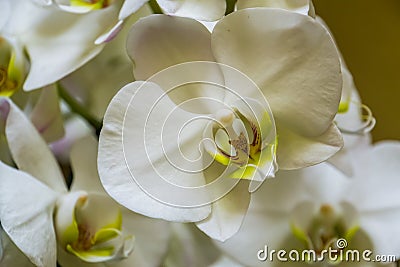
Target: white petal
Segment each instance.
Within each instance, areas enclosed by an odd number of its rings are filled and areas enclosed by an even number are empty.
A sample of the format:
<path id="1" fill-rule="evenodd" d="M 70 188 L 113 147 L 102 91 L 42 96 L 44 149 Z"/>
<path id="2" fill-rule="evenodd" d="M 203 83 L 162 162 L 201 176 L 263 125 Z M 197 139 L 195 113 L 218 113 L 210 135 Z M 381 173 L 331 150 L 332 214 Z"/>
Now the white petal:
<path id="1" fill-rule="evenodd" d="M 92 192 L 105 193 L 105 192 L 101 184 L 97 169 L 97 163 L 98 143 L 95 137 L 90 135 L 76 141 L 71 150 L 71 165 L 73 173 L 73 181 L 71 185 L 71 191 L 83 190 L 88 192 Z"/>
<path id="2" fill-rule="evenodd" d="M 191 18 L 199 20 L 210 21 L 214 21 L 220 19 L 224 15 L 226 7 L 226 2 L 223 0 L 161 0 L 157 0 L 157 2 L 165 14 Z"/>
<path id="3" fill-rule="evenodd" d="M 236 184 L 235 188 L 223 197 L 212 204 L 212 213 L 208 218 L 195 224 L 203 231 L 212 238 L 220 241 L 224 241 L 232 237 L 239 229 L 246 214 L 250 200 L 250 194 L 248 190 L 249 185 L 248 181 L 244 180 Z M 229 177 L 224 179 L 230 179 Z"/>
<path id="4" fill-rule="evenodd" d="M 260 211 L 251 211 L 251 208 L 244 220 L 240 231 L 231 238 L 224 242 L 215 242 L 222 251 L 239 263 L 248 266 L 265 266 L 267 262 L 262 262 L 257 259 L 257 251 L 264 249 L 265 244 L 271 249 L 278 249 L 282 248 L 283 242 L 290 234 L 290 226 L 288 222 L 288 217 L 284 214 L 270 214 Z"/>
<path id="5" fill-rule="evenodd" d="M 297 13 L 276 9 L 258 8 L 240 10 L 229 15 L 222 19 L 217 24 L 212 34 L 212 48 L 217 61 L 231 66 L 245 73 L 260 87 L 269 103 L 277 122 L 300 134 L 315 137 L 324 133 L 329 127 L 337 111 L 341 93 L 342 79 L 340 73 L 339 57 L 335 45 L 328 32 L 317 22 L 311 18 Z M 253 92 L 244 92 L 248 97 Z M 230 86 L 228 79 L 226 86 Z"/>
<path id="6" fill-rule="evenodd" d="M 119 15 L 119 19 L 122 20 L 123 20 L 140 9 L 148 0 L 125 0 L 121 8 Z"/>
<path id="7" fill-rule="evenodd" d="M 1 1 L 0 4 L 0 30 L 2 30 L 2 27 L 6 24 L 11 12 L 10 11 L 11 9 L 9 1 Z"/>
<path id="8" fill-rule="evenodd" d="M 312 1 L 310 0 L 302 0 L 298 1 L 288 0 L 238 0 L 237 3 L 237 8 L 238 10 L 246 8 L 261 7 L 275 8 L 279 8 L 300 13 L 306 15 L 315 16 L 313 9 Z"/>
<path id="9" fill-rule="evenodd" d="M 207 217 L 210 211 L 210 206 L 191 208 L 181 208 L 168 205 L 158 201 L 152 195 L 148 195 L 141 187 L 145 186 L 146 191 L 154 190 L 168 198 L 179 197 L 171 192 L 164 190 L 165 181 L 163 181 L 151 166 L 143 143 L 151 141 L 149 147 L 152 151 L 152 158 L 160 156 L 158 162 L 152 162 L 167 168 L 162 170 L 171 179 L 180 179 L 189 175 L 181 175 L 163 156 L 158 154 L 162 148 L 159 144 L 161 137 L 159 133 L 162 127 L 159 123 L 165 121 L 165 116 L 176 107 L 165 96 L 161 102 L 154 101 L 163 94 L 161 88 L 151 83 L 134 82 L 126 86 L 115 96 L 107 110 L 104 120 L 104 125 L 100 135 L 98 165 L 99 172 L 102 183 L 107 192 L 122 205 L 136 212 L 152 217 L 176 221 L 198 221 Z M 192 176 L 187 182 L 187 186 L 204 184 L 200 174 Z M 177 138 L 177 132 L 166 131 L 167 135 L 174 134 L 174 138 L 166 139 L 172 141 L 170 145 L 174 145 Z M 150 124 L 146 126 L 146 117 L 151 114 L 156 116 Z M 154 103 L 159 104 L 154 114 L 150 111 Z M 144 128 L 146 132 L 146 140 L 143 132 Z M 187 114 L 182 109 L 180 114 Z M 131 100 L 135 102 L 135 105 L 131 105 Z M 183 201 L 192 199 L 179 199 Z M 124 150 L 128 152 L 124 156 Z M 128 168 L 132 165 L 136 168 Z M 158 125 L 153 123 L 158 121 Z M 193 143 L 188 143 L 193 147 Z M 140 178 L 140 184 L 137 183 Z M 196 150 L 191 150 L 196 153 Z"/>
<path id="10" fill-rule="evenodd" d="M 172 17 L 164 15 L 151 15 L 147 17 L 140 19 L 131 29 L 127 42 L 127 50 L 129 55 L 135 64 L 134 75 L 137 80 L 145 80 L 154 74 L 172 65 L 189 61 L 214 61 L 210 45 L 210 40 L 211 34 L 202 24 L 194 20 L 183 18 Z"/>
<path id="11" fill-rule="evenodd" d="M 210 106 L 209 102 L 223 100 L 224 92 L 223 88 L 210 84 L 224 85 L 223 77 L 217 64 L 212 64 L 202 63 L 186 65 L 179 65 L 173 68 L 167 69 L 169 67 L 181 63 L 192 61 L 214 61 L 210 45 L 210 32 L 199 22 L 185 18 L 172 17 L 164 15 L 152 15 L 138 21 L 132 28 L 127 41 L 127 47 L 128 53 L 134 63 L 134 75 L 137 80 L 146 80 L 150 77 L 150 81 L 154 82 L 161 86 L 164 90 L 169 92 L 169 96 L 177 105 L 187 100 L 202 97 L 210 97 L 211 101 L 206 102 L 203 109 L 198 108 L 197 111 L 193 106 L 193 102 L 187 109 L 194 112 L 201 113 L 211 113 L 216 110 Z"/>
<path id="12" fill-rule="evenodd" d="M 44 8 L 28 1 L 17 0 L 13 2 L 12 18 L 6 26 L 7 30 L 11 34 L 19 35 L 21 41 L 24 45 L 31 61 L 30 71 L 24 85 L 24 89 L 28 91 L 45 86 L 58 80 L 75 70 L 91 59 L 100 52 L 103 46 L 98 46 L 94 44 L 95 40 L 117 22 L 119 4 L 114 4 L 108 8 L 85 14 L 77 14 L 69 13 L 52 6 Z"/>
<path id="13" fill-rule="evenodd" d="M 400 236 L 400 230 L 398 226 L 398 223 L 400 219 L 400 208 L 390 210 L 385 210 L 373 212 L 366 214 L 361 217 L 360 226 L 361 229 L 366 232 L 373 244 L 373 251 L 375 255 L 395 255 L 398 259 L 400 256 L 400 242 L 398 238 L 392 238 L 395 237 Z"/>
<path id="14" fill-rule="evenodd" d="M 191 263 L 195 264 L 198 266 L 208 266 L 217 260 L 217 259 L 221 254 L 219 250 L 215 246 L 209 237 L 202 232 L 192 223 L 171 223 L 172 233 L 169 244 L 169 249 L 163 263 L 163 266 L 168 267 L 184 267 Z"/>
<path id="15" fill-rule="evenodd" d="M 59 100 L 58 96 L 57 89 L 55 85 L 51 85 L 42 89 L 42 91 L 38 101 L 35 106 L 30 115 L 31 121 L 35 127 L 46 141 L 47 142 L 52 142 L 57 140 L 63 137 L 65 133 L 64 130 L 63 120 L 60 108 Z"/>
<path id="16" fill-rule="evenodd" d="M 4 229 L 16 245 L 35 265 L 43 267 L 52 266 L 56 266 L 56 244 L 55 235 L 53 227 L 53 214 L 54 208 L 57 198 L 57 194 L 45 185 L 26 173 L 16 170 L 0 162 L 0 177 L 1 181 L 0 192 L 0 213 L 1 223 Z"/>
<path id="17" fill-rule="evenodd" d="M 20 170 L 22 170 L 30 174 L 53 189 L 59 192 L 66 192 L 66 185 L 62 174 L 57 162 L 46 144 L 32 124 L 12 101 L 8 101 L 10 107 L 6 124 L 6 134 L 10 150 L 14 160 Z M 21 129 L 25 129 L 22 132 Z"/>
<path id="18" fill-rule="evenodd" d="M 373 212 L 377 212 L 387 210 L 398 210 L 397 213 L 399 213 L 400 203 L 399 193 L 400 183 L 399 175 L 400 169 L 400 142 L 396 141 L 385 141 L 363 150 L 363 155 L 358 155 L 356 160 L 355 177 L 352 186 L 352 194 L 348 194 L 346 198 L 362 212 L 368 213 Z M 366 192 L 374 192 L 366 197 Z"/>
<path id="19" fill-rule="evenodd" d="M 277 152 L 277 160 L 278 164 L 281 169 L 295 169 L 313 165 L 326 160 L 340 150 L 343 145 L 343 140 L 339 130 L 337 128 L 333 122 L 325 133 L 315 137 L 305 136 L 290 130 L 279 124 L 277 126 L 278 141 Z"/>

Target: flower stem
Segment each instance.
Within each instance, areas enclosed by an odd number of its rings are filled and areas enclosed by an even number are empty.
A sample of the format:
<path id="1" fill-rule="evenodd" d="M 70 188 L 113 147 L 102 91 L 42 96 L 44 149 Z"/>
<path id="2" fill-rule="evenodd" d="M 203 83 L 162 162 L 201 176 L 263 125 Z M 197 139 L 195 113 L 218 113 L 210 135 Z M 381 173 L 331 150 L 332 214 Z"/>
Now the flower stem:
<path id="1" fill-rule="evenodd" d="M 95 129 L 97 134 L 101 132 L 100 131 L 102 127 L 102 122 L 93 117 L 74 97 L 70 95 L 68 91 L 59 83 L 57 83 L 57 88 L 60 96 L 68 105 L 73 112 L 80 115 L 83 118 Z"/>
<path id="2" fill-rule="evenodd" d="M 148 2 L 151 9 L 154 14 L 163 14 L 162 10 L 161 9 L 156 0 L 151 0 Z"/>

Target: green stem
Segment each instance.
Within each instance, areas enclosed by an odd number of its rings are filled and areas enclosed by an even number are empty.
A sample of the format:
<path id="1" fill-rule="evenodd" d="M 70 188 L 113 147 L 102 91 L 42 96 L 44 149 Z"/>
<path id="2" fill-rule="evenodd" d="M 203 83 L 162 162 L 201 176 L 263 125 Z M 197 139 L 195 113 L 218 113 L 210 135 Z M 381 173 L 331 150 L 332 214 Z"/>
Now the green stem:
<path id="1" fill-rule="evenodd" d="M 91 125 L 92 125 L 94 129 L 95 127 L 96 133 L 99 133 L 102 127 L 102 122 L 93 117 L 74 97 L 70 95 L 68 91 L 59 83 L 57 83 L 57 86 L 60 97 L 65 101 L 73 112 L 80 115 L 82 117 Z"/>
<path id="2" fill-rule="evenodd" d="M 156 0 L 151 0 L 148 2 L 151 9 L 154 14 L 163 14 L 162 10 L 161 9 Z"/>

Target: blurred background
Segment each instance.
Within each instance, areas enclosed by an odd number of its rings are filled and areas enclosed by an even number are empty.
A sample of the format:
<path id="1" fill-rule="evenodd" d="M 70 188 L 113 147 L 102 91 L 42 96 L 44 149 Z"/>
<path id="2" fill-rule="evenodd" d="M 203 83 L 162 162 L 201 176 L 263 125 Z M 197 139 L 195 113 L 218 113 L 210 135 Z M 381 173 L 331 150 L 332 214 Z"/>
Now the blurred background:
<path id="1" fill-rule="evenodd" d="M 313 0 L 317 14 L 324 19 L 332 31 L 348 67 L 351 72 L 364 104 L 368 105 L 372 110 L 377 122 L 372 134 L 375 141 L 386 139 L 395 139 L 400 140 L 400 0 Z"/>

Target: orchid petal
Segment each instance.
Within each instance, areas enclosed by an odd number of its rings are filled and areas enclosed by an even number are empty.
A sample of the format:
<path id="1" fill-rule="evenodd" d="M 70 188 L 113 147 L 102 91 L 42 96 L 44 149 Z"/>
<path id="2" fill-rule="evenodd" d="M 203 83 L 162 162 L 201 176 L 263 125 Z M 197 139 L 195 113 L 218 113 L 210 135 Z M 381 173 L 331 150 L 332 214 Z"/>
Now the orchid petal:
<path id="1" fill-rule="evenodd" d="M 138 23 L 132 27 L 127 43 L 128 53 L 136 66 L 134 70 L 136 79 L 147 79 L 152 75 L 172 65 L 189 61 L 213 61 L 213 56 L 210 47 L 210 32 L 200 23 L 194 20 L 186 18 L 173 17 L 165 15 L 151 15 L 138 21 Z M 141 62 L 149 63 L 149 59 L 153 64 L 142 64 Z M 143 45 L 144 39 L 149 46 Z M 190 32 L 192 36 L 188 36 Z"/>
<path id="2" fill-rule="evenodd" d="M 372 241 L 374 250 L 373 249 L 374 254 L 379 255 L 395 255 L 398 259 L 400 255 L 398 248 L 400 247 L 400 241 L 396 238 L 392 238 L 400 235 L 400 230 L 398 226 L 398 222 L 400 219 L 400 208 L 390 210 L 384 210 L 367 213 L 362 215 L 360 222 L 360 227 L 365 231 Z"/>
<path id="3" fill-rule="evenodd" d="M 123 20 L 130 16 L 132 14 L 139 10 L 144 4 L 148 2 L 148 0 L 125 0 L 123 4 L 119 13 L 119 20 Z"/>
<path id="4" fill-rule="evenodd" d="M 138 21 L 132 28 L 127 41 L 127 47 L 128 53 L 135 65 L 134 71 L 134 75 L 137 80 L 146 80 L 150 78 L 151 81 L 156 83 L 169 93 L 169 97 L 178 105 L 185 100 L 202 97 L 211 99 L 199 108 L 187 107 L 189 111 L 200 113 L 212 113 L 216 109 L 209 104 L 210 101 L 223 101 L 224 90 L 210 84 L 211 82 L 218 85 L 223 85 L 224 80 L 218 65 L 214 63 L 206 64 L 178 65 L 172 68 L 166 69 L 177 64 L 192 61 L 214 61 L 210 45 L 210 32 L 200 23 L 194 20 L 163 15 L 152 15 Z"/>
<path id="5" fill-rule="evenodd" d="M 250 200 L 250 193 L 248 192 L 249 182 L 245 180 L 243 180 L 236 185 L 230 192 L 212 204 L 212 214 L 206 219 L 196 223 L 197 227 L 215 240 L 224 241 L 230 238 L 237 233 L 246 214 Z"/>
<path id="6" fill-rule="evenodd" d="M 141 19 L 132 27 L 127 40 L 127 48 L 128 54 L 134 63 L 134 75 L 137 80 L 146 80 L 156 73 L 166 68 L 176 64 L 191 61 L 214 61 L 210 46 L 210 33 L 202 24 L 194 20 L 163 15 L 152 15 Z"/>
<path id="7" fill-rule="evenodd" d="M 278 138 L 277 159 L 278 164 L 281 169 L 295 169 L 313 165 L 326 160 L 341 149 L 343 145 L 343 140 L 339 130 L 337 128 L 333 122 L 326 132 L 316 137 L 304 136 L 284 127 L 283 125 L 278 124 L 277 127 Z"/>
<path id="8" fill-rule="evenodd" d="M 89 192 L 106 193 L 103 188 L 101 184 L 97 169 L 97 164 L 98 142 L 92 134 L 77 141 L 73 146 L 71 150 L 71 164 L 74 176 L 73 182 L 72 182 L 70 191 L 74 191 L 83 190 Z"/>
<path id="9" fill-rule="evenodd" d="M 153 123 L 163 121 L 168 113 L 174 110 L 176 106 L 165 96 L 160 103 L 156 101 L 163 93 L 162 89 L 153 83 L 134 82 L 121 89 L 111 102 L 105 115 L 103 128 L 100 135 L 98 165 L 99 174 L 103 185 L 107 192 L 122 205 L 136 212 L 152 217 L 176 221 L 198 221 L 207 217 L 210 212 L 210 206 L 191 208 L 181 208 L 168 205 L 156 200 L 159 196 L 150 195 L 141 187 L 145 186 L 145 190 L 159 190 L 156 192 L 171 194 L 165 197 L 175 197 L 173 193 L 163 191 L 165 182 L 159 176 L 150 164 L 165 164 L 162 170 L 170 179 L 182 179 L 181 175 L 176 175 L 176 169 L 172 166 L 168 166 L 169 162 L 165 160 L 163 154 L 157 155 L 163 147 L 159 145 L 160 139 L 159 133 L 161 126 Z M 185 186 L 205 184 L 200 174 L 189 177 Z M 189 114 L 178 108 L 175 118 L 180 120 L 179 116 L 183 114 L 183 118 Z M 155 116 L 150 124 L 146 119 L 151 113 Z M 149 155 L 154 159 L 160 156 L 160 160 L 156 162 L 149 162 Z M 159 103 L 154 113 L 150 112 L 154 103 Z M 166 134 L 176 134 L 176 129 L 170 131 L 164 129 Z M 152 127 L 146 130 L 147 137 L 143 136 L 145 127 Z M 174 144 L 176 138 L 166 138 Z M 143 148 L 146 138 L 149 146 Z M 146 155 L 146 149 L 153 151 Z M 157 182 L 149 189 L 150 183 Z M 187 142 L 192 148 L 194 143 Z M 174 128 L 177 124 L 168 124 Z M 191 153 L 198 151 L 191 149 Z"/>
<path id="10" fill-rule="evenodd" d="M 328 32 L 317 22 L 311 18 L 297 13 L 276 9 L 258 8 L 240 10 L 225 17 L 216 26 L 212 34 L 212 48 L 217 61 L 227 64 L 245 73 L 260 87 L 269 103 L 274 115 L 276 122 L 299 134 L 316 137 L 325 133 L 328 129 L 337 111 L 341 93 L 342 78 L 340 74 L 340 66 L 339 57 L 335 45 Z M 226 86 L 230 86 L 228 79 Z"/>
<path id="11" fill-rule="evenodd" d="M 250 205 L 249 211 L 244 219 L 241 230 L 232 237 L 224 242 L 215 241 L 216 245 L 224 252 L 231 257 L 237 262 L 246 266 L 258 266 L 260 265 L 265 266 L 266 262 L 262 262 L 257 259 L 257 252 L 262 249 L 264 249 L 265 244 L 270 248 L 277 249 L 284 248 L 282 243 L 290 234 L 290 227 L 288 221 L 287 215 L 270 213 L 268 214 L 261 211 L 263 210 L 252 210 Z M 259 225 L 266 226 L 260 228 Z"/>
<path id="12" fill-rule="evenodd" d="M 288 0 L 237 0 L 237 8 L 238 10 L 246 8 L 262 7 L 275 8 L 279 8 L 295 12 L 306 15 L 311 15 L 309 16 L 315 17 L 313 6 L 311 0 L 302 0 L 298 1 Z"/>
<path id="13" fill-rule="evenodd" d="M 59 192 L 67 192 L 65 181 L 57 162 L 46 144 L 32 124 L 16 106 L 13 102 L 8 101 L 10 107 L 6 124 L 6 134 L 10 150 L 14 160 L 20 170 L 24 171 L 30 174 L 53 189 Z M 20 130 L 24 128 L 24 132 Z"/>
<path id="14" fill-rule="evenodd" d="M 57 194 L 45 185 L 33 177 L 28 174 L 10 167 L 0 162 L 0 177 L 1 181 L 0 192 L 0 213 L 1 223 L 4 229 L 19 249 L 36 265 L 41 267 L 52 266 L 56 266 L 56 238 L 52 224 L 54 207 L 57 199 Z M 31 245 L 34 239 L 35 244 Z"/>
<path id="15" fill-rule="evenodd" d="M 43 88 L 39 99 L 31 113 L 30 117 L 31 121 L 35 127 L 44 139 L 48 142 L 52 142 L 57 140 L 63 137 L 65 133 L 64 128 L 62 115 L 61 113 L 58 95 L 55 85 L 53 85 Z"/>
<path id="16" fill-rule="evenodd" d="M 185 224 L 181 223 L 171 223 L 172 235 L 169 242 L 169 247 L 166 258 L 164 259 L 163 266 L 168 267 L 182 267 L 187 266 L 188 263 L 195 263 L 199 266 L 210 266 L 221 254 L 213 243 L 211 239 L 197 228 L 194 224 L 188 223 Z"/>
<path id="17" fill-rule="evenodd" d="M 198 20 L 211 21 L 215 21 L 219 19 L 224 15 L 226 7 L 226 2 L 223 0 L 161 0 L 157 0 L 157 2 L 165 14 L 183 17 L 187 17 L 192 18 Z"/>
<path id="18" fill-rule="evenodd" d="M 0 4 L 0 30 L 2 29 L 4 25 L 6 25 L 7 22 L 11 13 L 10 10 L 11 10 L 10 3 L 9 1 L 1 1 Z"/>
<path id="19" fill-rule="evenodd" d="M 396 141 L 387 141 L 376 144 L 364 150 L 363 155 L 357 155 L 358 160 L 354 175 L 358 178 L 353 183 L 353 190 L 354 192 L 356 187 L 356 192 L 347 195 L 346 200 L 355 205 L 360 212 L 367 214 L 387 210 L 392 210 L 395 214 L 394 210 L 399 210 L 400 204 L 398 189 L 400 186 L 399 171 L 400 173 L 400 142 Z M 374 192 L 366 197 L 364 192 Z M 360 191 L 360 194 L 355 193 Z"/>

